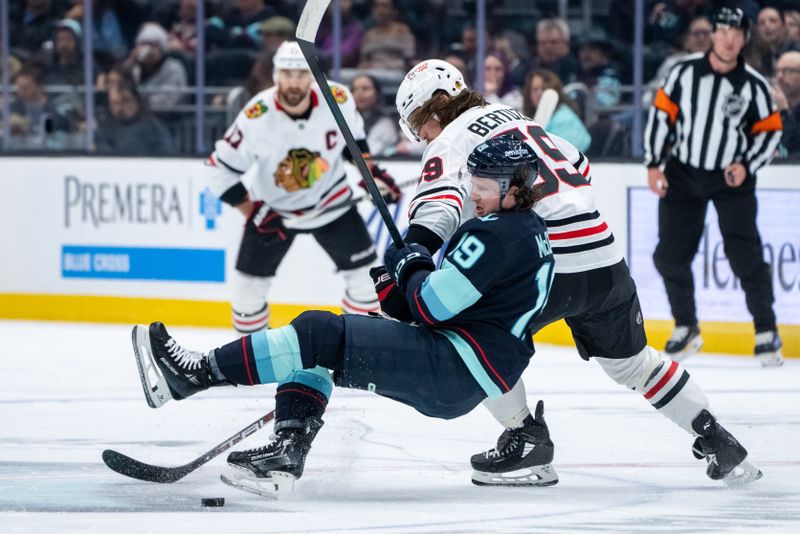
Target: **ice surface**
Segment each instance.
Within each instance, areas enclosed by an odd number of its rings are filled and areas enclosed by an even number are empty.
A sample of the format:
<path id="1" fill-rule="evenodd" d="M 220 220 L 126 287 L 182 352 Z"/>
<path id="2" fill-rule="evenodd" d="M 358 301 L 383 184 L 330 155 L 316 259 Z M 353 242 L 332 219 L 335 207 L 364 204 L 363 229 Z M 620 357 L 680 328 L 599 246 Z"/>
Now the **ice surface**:
<path id="1" fill-rule="evenodd" d="M 188 533 L 445 532 L 800 532 L 800 361 L 789 360 L 782 369 L 762 369 L 752 357 L 695 356 L 684 365 L 708 393 L 719 419 L 751 451 L 750 459 L 764 471 L 764 479 L 739 489 L 728 489 L 704 476 L 704 463 L 691 457 L 691 437 L 653 410 L 641 397 L 613 383 L 594 362 L 584 363 L 572 349 L 542 345 L 525 375 L 530 405 L 542 397 L 556 449 L 555 466 L 562 480 L 550 488 L 481 488 L 470 484 L 469 455 L 492 445 L 501 429 L 482 408 L 456 421 L 429 420 L 406 407 L 365 392 L 335 390 L 324 426 L 309 457 L 305 474 L 288 500 L 270 501 L 226 487 L 217 478 L 225 468 L 223 455 L 173 485 L 160 485 L 127 479 L 105 468 L 100 452 L 109 447 L 149 463 L 176 465 L 186 463 L 272 408 L 273 386 L 221 388 L 153 411 L 145 404 L 131 350 L 130 327 L 60 323 L 0 322 L 2 357 L 0 396 L 0 533 Z M 228 330 L 175 328 L 173 334 L 188 348 L 208 349 L 233 339 Z M 201 497 L 226 497 L 224 508 L 201 508 Z M 265 428 L 238 447 L 261 445 L 270 432 Z"/>

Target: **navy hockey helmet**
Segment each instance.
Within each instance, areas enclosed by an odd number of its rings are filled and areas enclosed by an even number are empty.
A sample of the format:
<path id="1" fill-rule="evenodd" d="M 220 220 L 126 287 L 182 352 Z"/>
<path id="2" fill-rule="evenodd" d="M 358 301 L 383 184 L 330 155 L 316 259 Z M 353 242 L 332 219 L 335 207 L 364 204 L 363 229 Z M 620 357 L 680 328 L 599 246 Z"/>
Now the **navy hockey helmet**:
<path id="1" fill-rule="evenodd" d="M 504 135 L 486 141 L 475 147 L 467 160 L 467 172 L 472 176 L 496 180 L 500 183 L 500 199 L 504 198 L 508 191 L 513 180 L 522 178 L 526 187 L 532 187 L 538 174 L 538 157 L 532 148 L 527 144 L 510 135 Z"/>
<path id="2" fill-rule="evenodd" d="M 746 42 L 749 38 L 750 26 L 750 21 L 741 8 L 735 7 L 722 7 L 713 13 L 712 19 L 713 31 L 717 31 L 719 26 L 725 26 L 735 28 L 741 28 L 744 33 Z"/>

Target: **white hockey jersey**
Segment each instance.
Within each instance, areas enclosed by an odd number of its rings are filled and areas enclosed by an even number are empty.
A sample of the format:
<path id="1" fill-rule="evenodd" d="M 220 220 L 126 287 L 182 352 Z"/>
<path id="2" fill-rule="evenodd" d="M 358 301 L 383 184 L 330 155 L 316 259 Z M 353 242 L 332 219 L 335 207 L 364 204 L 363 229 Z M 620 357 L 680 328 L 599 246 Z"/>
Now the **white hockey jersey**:
<path id="1" fill-rule="evenodd" d="M 597 210 L 591 186 L 590 167 L 587 158 L 567 141 L 545 132 L 543 128 L 511 107 L 501 104 L 469 109 L 446 127 L 438 137 L 428 145 L 423 157 L 423 168 L 419 184 L 409 207 L 410 224 L 425 226 L 445 241 L 453 234 L 462 220 L 471 217 L 473 210 L 470 201 L 459 186 L 459 170 L 466 165 L 467 157 L 477 145 L 489 138 L 511 134 L 528 143 L 539 157 L 540 173 L 536 183 L 544 183 L 546 197 L 539 201 L 534 209 L 546 222 L 554 256 L 556 273 L 575 273 L 612 265 L 622 260 L 622 253 L 614 242 L 614 236 Z"/>
<path id="2" fill-rule="evenodd" d="M 323 99 L 318 85 L 311 86 L 311 109 L 307 116 L 294 118 L 287 114 L 277 100 L 277 88 L 273 87 L 257 94 L 240 113 L 223 138 L 215 143 L 215 150 L 208 160 L 206 167 L 212 191 L 219 196 L 235 187 L 240 187 L 242 174 L 256 164 L 256 174 L 250 192 L 252 200 L 262 200 L 287 220 L 291 228 L 306 229 L 317 228 L 329 223 L 343 214 L 349 205 L 335 209 L 353 196 L 347 180 L 342 153 L 346 145 L 332 114 Z M 363 119 L 356 109 L 354 100 L 347 87 L 331 82 L 330 87 L 356 140 L 363 140 L 365 136 Z"/>

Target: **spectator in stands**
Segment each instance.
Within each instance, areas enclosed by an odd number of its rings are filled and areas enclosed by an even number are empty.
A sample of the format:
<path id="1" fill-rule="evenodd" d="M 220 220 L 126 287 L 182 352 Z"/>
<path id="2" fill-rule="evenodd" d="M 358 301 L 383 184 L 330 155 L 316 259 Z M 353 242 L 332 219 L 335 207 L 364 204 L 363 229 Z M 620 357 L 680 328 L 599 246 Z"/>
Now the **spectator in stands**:
<path id="1" fill-rule="evenodd" d="M 163 28 L 168 29 L 169 39 L 169 49 L 172 51 L 190 55 L 195 54 L 197 43 L 197 27 L 196 23 L 197 7 L 198 0 L 180 0 L 177 4 L 172 6 L 171 11 L 173 12 L 167 14 L 158 21 Z"/>
<path id="2" fill-rule="evenodd" d="M 383 109 L 383 96 L 380 83 L 376 78 L 368 75 L 360 75 L 352 80 L 350 88 L 358 110 L 363 118 L 370 153 L 374 156 L 383 156 L 392 155 L 399 140 L 397 120 Z"/>
<path id="3" fill-rule="evenodd" d="M 226 124 L 232 124 L 239 113 L 252 98 L 260 92 L 273 86 L 273 64 L 272 59 L 273 55 L 261 53 L 254 63 L 248 76 L 244 83 L 240 86 L 233 88 L 226 96 L 216 95 L 212 101 L 212 105 L 221 106 L 225 105 L 226 113 Z"/>
<path id="4" fill-rule="evenodd" d="M 700 15 L 708 15 L 711 8 L 711 2 L 704 0 L 658 0 L 651 3 L 652 7 L 647 19 L 645 29 L 645 40 L 649 43 L 664 43 L 679 46 L 680 40 L 687 30 L 691 20 Z"/>
<path id="5" fill-rule="evenodd" d="M 41 69 L 29 65 L 22 67 L 14 79 L 15 95 L 9 103 L 10 117 L 11 147 L 18 149 L 34 149 L 63 148 L 66 134 L 70 131 L 71 127 L 68 120 L 58 112 L 49 100 L 43 88 L 43 75 Z"/>
<path id="6" fill-rule="evenodd" d="M 488 103 L 501 103 L 512 107 L 518 110 L 522 109 L 523 98 L 518 88 L 513 85 L 510 79 L 507 75 L 507 63 L 502 55 L 497 52 L 492 52 L 486 55 L 484 63 L 484 87 L 483 94 Z"/>
<path id="7" fill-rule="evenodd" d="M 755 30 L 747 54 L 747 62 L 766 77 L 773 77 L 775 62 L 780 55 L 787 51 L 797 49 L 797 47 L 788 37 L 783 13 L 775 7 L 765 7 L 759 12 Z"/>
<path id="8" fill-rule="evenodd" d="M 266 5 L 265 0 L 233 0 L 233 7 L 224 15 L 225 25 L 229 32 L 229 39 L 228 46 L 232 48 L 247 48 L 258 49 L 261 40 L 259 30 L 262 23 L 266 20 L 279 14 L 272 5 Z"/>
<path id="9" fill-rule="evenodd" d="M 643 106 L 648 110 L 656 92 L 661 86 L 663 81 L 667 74 L 677 62 L 685 58 L 687 55 L 700 52 L 705 53 L 710 49 L 711 43 L 712 24 L 706 16 L 698 16 L 690 24 L 686 35 L 683 41 L 683 46 L 667 57 L 661 65 L 653 78 L 645 87 L 643 98 Z"/>
<path id="10" fill-rule="evenodd" d="M 174 153 L 174 145 L 172 137 L 163 123 L 148 111 L 135 86 L 126 83 L 123 83 L 109 87 L 107 118 L 101 122 L 97 137 L 97 152 L 106 153 L 140 155 L 165 155 Z"/>
<path id="11" fill-rule="evenodd" d="M 289 17 L 277 16 L 268 19 L 262 23 L 260 27 L 261 43 L 261 53 L 273 55 L 282 42 L 294 39 L 296 31 L 296 25 Z"/>
<path id="12" fill-rule="evenodd" d="M 183 64 L 180 60 L 164 55 L 168 52 L 169 40 L 166 30 L 157 23 L 151 22 L 143 24 L 136 38 L 136 45 L 125 62 L 125 68 L 131 70 L 140 88 L 147 91 L 146 101 L 151 109 L 161 108 L 175 105 L 183 100 L 184 94 L 181 90 L 187 88 L 187 73 Z"/>
<path id="13" fill-rule="evenodd" d="M 580 67 L 576 77 L 576 81 L 583 83 L 593 91 L 596 109 L 602 111 L 618 105 L 621 98 L 621 82 L 616 68 L 611 64 L 610 57 L 613 45 L 603 30 L 597 30 L 590 32 L 581 42 L 578 55 Z"/>
<path id="14" fill-rule="evenodd" d="M 20 18 L 13 23 L 9 36 L 11 47 L 18 47 L 32 54 L 39 52 L 44 42 L 52 37 L 54 27 L 58 19 L 53 12 L 51 0 L 26 0 L 24 9 L 19 12 Z"/>
<path id="15" fill-rule="evenodd" d="M 507 59 L 507 76 L 515 87 L 521 87 L 526 84 L 526 79 L 529 69 L 528 61 L 529 59 L 529 51 L 528 44 L 523 36 L 516 32 L 507 30 L 495 38 L 493 42 L 493 49 Z"/>
<path id="16" fill-rule="evenodd" d="M 111 64 L 126 57 L 129 49 L 129 41 L 125 37 L 119 13 L 120 5 L 127 2 L 113 2 L 109 0 L 92 0 L 93 16 L 93 27 L 92 40 L 95 57 L 102 63 Z M 75 0 L 73 6 L 64 17 L 79 21 L 83 19 L 84 0 Z"/>
<path id="17" fill-rule="evenodd" d="M 573 81 L 578 69 L 578 64 L 575 58 L 570 54 L 570 34 L 568 24 L 562 19 L 556 18 L 542 20 L 538 23 L 536 35 L 537 45 L 537 55 L 534 67 L 539 68 L 545 68 L 556 73 L 565 85 Z"/>
<path id="18" fill-rule="evenodd" d="M 397 13 L 392 0 L 372 0 L 372 14 L 376 25 L 367 31 L 361 43 L 361 57 L 359 68 L 367 68 L 388 70 L 407 71 L 409 64 L 415 53 L 415 38 L 406 24 L 397 20 Z"/>
<path id="19" fill-rule="evenodd" d="M 527 116 L 532 118 L 535 114 L 544 89 L 553 89 L 558 95 L 558 104 L 555 111 L 549 121 L 542 125 L 546 130 L 566 140 L 581 151 L 586 153 L 591 143 L 591 136 L 577 113 L 577 107 L 573 101 L 563 93 L 563 85 L 559 77 L 553 72 L 546 69 L 540 69 L 532 72 L 525 85 L 523 93 L 524 94 L 523 113 Z"/>
<path id="20" fill-rule="evenodd" d="M 72 19 L 64 19 L 55 26 L 52 55 L 46 69 L 44 79 L 46 85 L 78 85 L 84 82 L 83 54 L 81 48 L 82 29 L 79 22 Z"/>
<path id="21" fill-rule="evenodd" d="M 787 39 L 795 47 L 800 47 L 800 11 L 794 10 L 786 10 L 784 13 L 784 17 L 786 29 Z"/>
<path id="22" fill-rule="evenodd" d="M 22 68 L 22 63 L 19 58 L 14 55 L 12 51 L 9 51 L 8 58 L 8 63 L 7 67 L 0 61 L 0 77 L 4 69 L 8 67 L 8 76 L 9 80 L 13 80 L 16 75 Z M 0 51 L 2 51 L 3 47 L 2 39 L 0 42 Z"/>
<path id="23" fill-rule="evenodd" d="M 352 9 L 353 5 L 353 0 L 340 0 L 339 4 L 341 12 L 342 26 L 340 46 L 342 66 L 346 68 L 351 68 L 356 66 L 359 60 L 361 44 L 365 31 L 364 24 Z M 332 15 L 333 4 L 330 5 L 317 33 L 317 41 L 320 52 L 320 58 L 326 65 L 330 64 L 333 56 L 335 43 L 333 38 Z"/>
<path id="24" fill-rule="evenodd" d="M 776 65 L 776 82 L 773 88 L 773 98 L 782 118 L 783 126 L 783 134 L 781 138 L 782 152 L 793 157 L 800 155 L 800 51 L 790 51 L 782 54 Z"/>

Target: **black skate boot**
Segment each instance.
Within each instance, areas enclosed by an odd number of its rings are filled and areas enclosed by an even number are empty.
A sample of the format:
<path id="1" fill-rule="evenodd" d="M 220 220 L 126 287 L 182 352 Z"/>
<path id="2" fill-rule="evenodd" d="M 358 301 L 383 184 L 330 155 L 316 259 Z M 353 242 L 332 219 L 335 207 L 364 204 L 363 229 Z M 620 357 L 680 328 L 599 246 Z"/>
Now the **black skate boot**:
<path id="1" fill-rule="evenodd" d="M 784 358 L 781 350 L 782 346 L 782 342 L 778 332 L 774 331 L 768 331 L 756 333 L 755 340 L 755 347 L 754 352 L 756 357 L 760 362 L 763 367 L 775 367 L 782 366 L 784 362 Z"/>
<path id="2" fill-rule="evenodd" d="M 695 441 L 692 447 L 692 452 L 697 459 L 707 459 L 707 475 L 714 480 L 722 480 L 729 485 L 738 485 L 753 481 L 762 477 L 762 472 L 746 460 L 748 454 L 745 448 L 723 427 L 716 420 L 707 410 L 702 410 L 692 422 L 692 428 L 699 436 Z"/>
<path id="3" fill-rule="evenodd" d="M 703 344 L 699 329 L 697 325 L 691 326 L 675 326 L 672 335 L 666 344 L 664 352 L 671 360 L 679 362 L 684 360 L 695 354 L 702 348 Z"/>
<path id="4" fill-rule="evenodd" d="M 523 427 L 505 430 L 498 440 L 496 448 L 472 456 L 471 463 L 473 469 L 472 482 L 477 485 L 486 486 L 549 486 L 558 483 L 558 476 L 551 464 L 554 456 L 554 445 L 550 438 L 548 429 L 543 416 L 543 400 L 537 403 L 535 417 L 527 416 Z"/>
<path id="5" fill-rule="evenodd" d="M 227 382 L 215 380 L 212 375 L 206 354 L 188 350 L 182 347 L 170 336 L 162 322 L 153 322 L 148 328 L 140 325 L 134 326 L 132 334 L 133 346 L 142 384 L 148 405 L 153 408 L 158 408 L 170 400 L 181 400 L 210 387 L 227 384 Z"/>
<path id="6" fill-rule="evenodd" d="M 309 417 L 302 420 L 289 420 L 276 423 L 276 428 L 269 444 L 255 449 L 230 453 L 227 460 L 229 465 L 236 469 L 220 476 L 223 482 L 239 489 L 264 496 L 273 497 L 280 493 L 289 493 L 293 490 L 294 482 L 302 476 L 306 457 L 313 441 L 324 422 L 319 417 Z"/>

